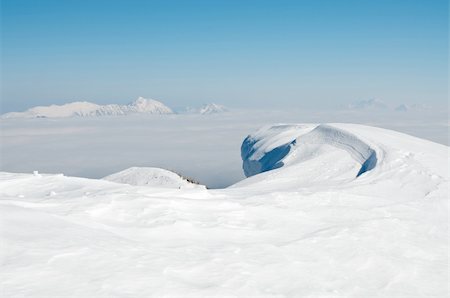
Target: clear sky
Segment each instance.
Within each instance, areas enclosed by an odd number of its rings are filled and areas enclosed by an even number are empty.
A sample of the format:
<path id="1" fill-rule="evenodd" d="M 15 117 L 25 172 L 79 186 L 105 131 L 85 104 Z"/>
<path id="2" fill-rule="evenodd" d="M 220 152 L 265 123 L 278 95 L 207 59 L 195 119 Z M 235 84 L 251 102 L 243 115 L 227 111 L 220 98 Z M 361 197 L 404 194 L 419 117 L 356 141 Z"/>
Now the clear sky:
<path id="1" fill-rule="evenodd" d="M 101 103 L 125 103 L 139 96 L 159 99 L 171 106 L 197 105 L 206 102 L 217 102 L 233 107 L 331 107 L 362 99 L 377 97 L 389 103 L 425 103 L 436 106 L 447 106 L 448 54 L 448 0 L 337 0 L 255 1 L 246 0 L 206 1 L 166 1 L 28 0 L 2 0 L 1 14 L 2 18 L 2 85 L 1 95 L 3 112 L 27 108 L 35 105 L 85 100 Z"/>

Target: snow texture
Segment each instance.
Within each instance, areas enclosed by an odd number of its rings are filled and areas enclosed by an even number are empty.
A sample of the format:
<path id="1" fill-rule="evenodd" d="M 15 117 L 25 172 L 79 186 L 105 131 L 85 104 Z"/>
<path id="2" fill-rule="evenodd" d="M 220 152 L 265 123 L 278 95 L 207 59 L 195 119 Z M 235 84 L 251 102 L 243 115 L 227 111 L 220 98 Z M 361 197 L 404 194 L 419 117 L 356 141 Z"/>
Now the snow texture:
<path id="1" fill-rule="evenodd" d="M 357 162 L 362 166 L 356 175 L 358 176 L 374 168 L 377 162 L 377 156 L 375 150 L 354 135 L 343 130 L 327 125 L 319 125 L 310 132 L 292 140 L 295 134 L 288 134 L 291 138 L 285 139 L 281 133 L 271 136 L 272 132 L 281 129 L 285 131 L 297 130 L 300 134 L 301 130 L 297 126 L 280 125 L 269 128 L 268 134 L 266 129 L 259 130 L 255 136 L 249 136 L 245 139 L 241 149 L 241 154 L 243 161 L 243 168 L 247 177 L 263 172 L 284 166 L 283 160 L 291 151 L 305 159 L 309 158 L 319 150 L 321 145 L 330 145 L 345 150 Z M 280 144 L 280 140 L 288 142 Z"/>
<path id="2" fill-rule="evenodd" d="M 449 297 L 448 224 L 449 152 L 446 146 L 385 129 L 353 124 L 332 124 L 324 125 L 302 124 L 267 127 L 251 135 L 248 159 L 259 162 L 279 146 L 291 144 L 288 152 L 279 155 L 282 166 L 252 176 L 226 189 L 208 190 L 202 188 L 182 189 L 127 185 L 103 180 L 68 177 L 61 175 L 0 173 L 0 237 L 2 262 L 0 284 L 3 297 L 428 297 Z M 376 152 L 376 162 L 358 176 L 363 164 Z"/>

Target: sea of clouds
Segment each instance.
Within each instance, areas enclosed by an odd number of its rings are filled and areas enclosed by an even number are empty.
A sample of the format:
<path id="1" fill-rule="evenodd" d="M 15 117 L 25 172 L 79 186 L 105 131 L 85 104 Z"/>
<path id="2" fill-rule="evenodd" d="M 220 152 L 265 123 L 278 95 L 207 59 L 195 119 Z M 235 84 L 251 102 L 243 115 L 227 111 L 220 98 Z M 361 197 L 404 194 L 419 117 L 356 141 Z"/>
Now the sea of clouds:
<path id="1" fill-rule="evenodd" d="M 263 126 L 280 123 L 322 123 L 345 122 L 358 123 L 392 129 L 436 142 L 448 145 L 448 133 L 449 123 L 446 111 L 411 111 L 407 112 L 385 111 L 330 110 L 321 112 L 301 110 L 279 111 L 239 110 L 221 114 L 207 115 L 190 114 L 170 115 L 135 115 L 121 116 L 49 119 L 1 119 L 1 140 L 0 171 L 29 173 L 35 170 L 47 173 L 62 173 L 66 175 L 94 178 L 99 178 L 133 166 L 148 166 L 165 168 L 193 178 L 212 188 L 226 187 L 244 178 L 241 164 L 240 147 L 245 136 Z"/>

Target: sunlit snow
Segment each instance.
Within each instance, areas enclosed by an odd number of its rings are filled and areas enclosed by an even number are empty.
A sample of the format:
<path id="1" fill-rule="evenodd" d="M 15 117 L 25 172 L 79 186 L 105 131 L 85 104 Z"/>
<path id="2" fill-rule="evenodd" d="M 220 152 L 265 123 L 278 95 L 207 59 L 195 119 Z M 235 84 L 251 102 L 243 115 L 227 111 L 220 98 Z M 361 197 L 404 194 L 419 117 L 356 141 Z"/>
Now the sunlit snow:
<path id="1" fill-rule="evenodd" d="M 252 176 L 228 188 L 215 190 L 200 188 L 181 189 L 130 185 L 102 180 L 70 177 L 56 174 L 18 174 L 4 172 L 0 174 L 0 208 L 2 255 L 1 286 L 3 296 L 8 297 L 323 297 L 446 297 L 448 293 L 448 147 L 390 130 L 353 124 L 297 124 L 266 127 L 249 136 L 253 141 L 244 149 L 253 153 L 245 156 L 259 163 L 276 148 L 290 144 L 290 151 L 276 159 L 284 164 L 258 174 L 253 167 Z M 361 168 L 374 152 L 378 161 L 361 174 Z"/>

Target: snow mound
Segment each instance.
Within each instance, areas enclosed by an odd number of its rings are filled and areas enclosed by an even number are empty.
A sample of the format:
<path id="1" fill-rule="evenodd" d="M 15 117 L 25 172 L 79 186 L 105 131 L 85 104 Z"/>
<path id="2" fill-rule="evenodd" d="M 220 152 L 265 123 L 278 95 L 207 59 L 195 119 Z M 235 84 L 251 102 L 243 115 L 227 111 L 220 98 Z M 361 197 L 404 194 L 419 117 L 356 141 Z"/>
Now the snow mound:
<path id="1" fill-rule="evenodd" d="M 184 189 L 189 188 L 205 188 L 205 186 L 189 181 L 176 173 L 161 168 L 145 167 L 132 167 L 125 170 L 110 175 L 101 179 L 114 182 L 138 186 L 144 186 L 166 188 Z"/>
<path id="2" fill-rule="evenodd" d="M 374 168 L 377 162 L 377 156 L 376 151 L 363 141 L 354 135 L 344 130 L 328 125 L 323 124 L 304 134 L 306 128 L 295 125 L 279 125 L 272 127 L 262 129 L 255 134 L 247 137 L 242 144 L 241 151 L 244 172 L 247 177 L 284 166 L 288 159 L 292 165 L 294 159 L 297 162 L 307 160 L 313 157 L 321 150 L 323 145 L 335 147 L 343 150 L 349 154 L 361 167 L 356 176 L 358 176 Z"/>
<path id="3" fill-rule="evenodd" d="M 263 127 L 255 133 L 246 137 L 241 146 L 241 157 L 243 161 L 243 166 L 244 174 L 248 177 L 267 171 L 281 167 L 284 165 L 283 160 L 295 144 L 297 137 L 311 130 L 311 127 L 307 125 L 294 125 L 281 124 L 277 125 Z"/>
<path id="4" fill-rule="evenodd" d="M 144 114 L 170 114 L 174 113 L 171 109 L 160 102 L 152 99 L 146 99 L 140 96 L 139 98 L 127 105 L 110 104 L 106 105 L 100 105 L 84 101 L 82 102 L 74 102 L 62 105 L 40 106 L 29 109 L 23 112 L 14 112 L 3 114 L 0 118 L 54 118 L 79 117 L 108 116 L 124 115 L 141 113 Z"/>
<path id="5" fill-rule="evenodd" d="M 377 155 L 375 150 L 368 144 L 353 134 L 341 129 L 328 125 L 323 124 L 318 126 L 312 131 L 296 140 L 296 151 L 303 153 L 306 151 L 308 146 L 330 145 L 344 150 L 356 161 L 361 164 L 361 167 L 357 174 L 357 177 L 364 173 L 373 169 L 377 163 Z M 305 154 L 309 156 L 312 152 Z"/>

